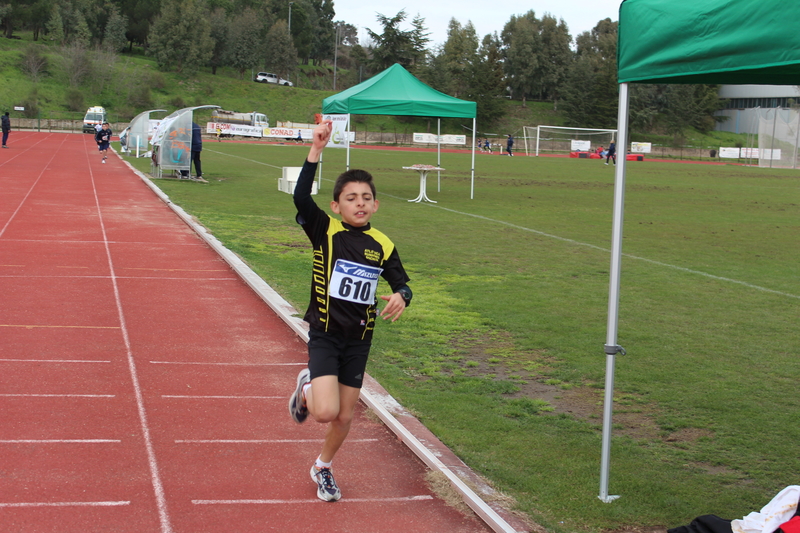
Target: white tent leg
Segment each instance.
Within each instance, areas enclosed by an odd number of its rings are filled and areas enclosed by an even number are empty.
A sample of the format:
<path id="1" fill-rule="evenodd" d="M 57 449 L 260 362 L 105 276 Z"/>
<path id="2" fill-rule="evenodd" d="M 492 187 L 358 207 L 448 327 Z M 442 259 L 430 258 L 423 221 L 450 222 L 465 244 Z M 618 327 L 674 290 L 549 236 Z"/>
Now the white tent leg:
<path id="1" fill-rule="evenodd" d="M 437 167 L 441 167 L 441 118 L 437 118 Z M 437 171 L 437 192 L 441 192 L 440 183 L 440 177 L 441 171 Z"/>
<path id="2" fill-rule="evenodd" d="M 617 344 L 621 258 L 627 147 L 628 141 L 628 83 L 622 83 L 619 87 L 619 104 L 616 152 L 618 161 L 615 170 L 615 181 L 612 238 L 607 334 L 605 347 L 606 359 L 606 376 L 604 404 L 599 500 L 607 503 L 614 501 L 620 496 L 609 496 L 608 491 L 614 385 L 615 357 L 617 353 L 625 353 L 623 348 Z"/>
<path id="3" fill-rule="evenodd" d="M 346 132 L 347 138 L 347 144 L 346 165 L 346 171 L 350 171 L 350 149 L 349 132 L 350 134 L 349 127 L 349 119 L 348 122 L 348 127 Z"/>
<path id="4" fill-rule="evenodd" d="M 475 151 L 476 129 L 476 118 L 473 118 L 472 139 L 472 146 L 471 169 L 471 190 L 470 199 L 474 199 L 474 188 L 475 166 Z"/>

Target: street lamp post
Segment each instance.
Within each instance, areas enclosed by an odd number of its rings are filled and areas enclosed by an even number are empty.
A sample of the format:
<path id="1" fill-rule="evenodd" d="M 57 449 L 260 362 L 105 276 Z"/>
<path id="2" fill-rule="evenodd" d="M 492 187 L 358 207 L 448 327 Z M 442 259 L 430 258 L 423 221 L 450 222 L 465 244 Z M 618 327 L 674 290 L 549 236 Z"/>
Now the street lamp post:
<path id="1" fill-rule="evenodd" d="M 291 1 L 289 2 L 288 3 L 289 7 L 288 20 L 288 32 L 291 38 L 291 14 L 293 2 Z"/>
<path id="2" fill-rule="evenodd" d="M 334 69 L 333 86 L 333 90 L 336 91 L 337 69 L 338 51 L 339 35 L 340 25 L 337 24 L 336 29 L 335 46 Z"/>

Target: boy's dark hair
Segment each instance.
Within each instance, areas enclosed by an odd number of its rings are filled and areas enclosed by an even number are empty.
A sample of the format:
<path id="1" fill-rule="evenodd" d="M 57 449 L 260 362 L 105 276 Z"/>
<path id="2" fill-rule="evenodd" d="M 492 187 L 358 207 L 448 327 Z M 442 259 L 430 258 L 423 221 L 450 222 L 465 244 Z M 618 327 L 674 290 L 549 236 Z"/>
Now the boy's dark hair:
<path id="1" fill-rule="evenodd" d="M 376 189 L 374 184 L 372 175 L 368 171 L 357 169 L 354 169 L 347 171 L 338 176 L 333 189 L 333 200 L 337 202 L 339 201 L 339 197 L 346 184 L 352 182 L 360 182 L 367 183 L 370 187 L 373 197 L 376 198 Z"/>

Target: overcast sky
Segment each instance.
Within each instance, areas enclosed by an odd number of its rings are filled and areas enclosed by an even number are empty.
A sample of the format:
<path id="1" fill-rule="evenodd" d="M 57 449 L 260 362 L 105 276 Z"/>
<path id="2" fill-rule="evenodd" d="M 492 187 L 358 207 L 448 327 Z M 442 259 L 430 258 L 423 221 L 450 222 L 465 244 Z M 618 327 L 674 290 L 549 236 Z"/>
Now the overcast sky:
<path id="1" fill-rule="evenodd" d="M 532 9 L 538 18 L 548 12 L 557 19 L 564 19 L 573 38 L 584 31 L 590 31 L 601 19 L 608 18 L 617 22 L 621 0 L 540 0 L 532 3 L 484 0 L 382 0 L 378 2 L 365 2 L 361 0 L 334 0 L 335 20 L 342 20 L 357 27 L 361 41 L 367 36 L 366 27 L 377 33 L 382 33 L 382 27 L 375 17 L 377 12 L 391 19 L 401 10 L 405 10 L 408 16 L 400 29 L 410 29 L 410 21 L 418 14 L 425 19 L 425 25 L 431 33 L 429 46 L 443 43 L 447 37 L 447 29 L 450 19 L 454 18 L 464 25 L 471 20 L 480 41 L 487 34 L 495 32 L 499 34 L 512 15 L 520 15 Z"/>

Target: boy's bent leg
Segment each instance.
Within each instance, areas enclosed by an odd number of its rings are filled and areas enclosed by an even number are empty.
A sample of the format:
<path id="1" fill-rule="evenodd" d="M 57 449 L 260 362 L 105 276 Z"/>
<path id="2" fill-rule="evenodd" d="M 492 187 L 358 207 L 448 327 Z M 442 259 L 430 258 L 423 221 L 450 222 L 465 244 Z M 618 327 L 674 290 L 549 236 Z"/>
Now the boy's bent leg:
<path id="1" fill-rule="evenodd" d="M 311 382 L 311 387 L 307 389 L 306 396 L 306 402 L 309 412 L 316 421 L 320 423 L 327 423 L 333 421 L 339 416 L 340 406 L 340 393 L 338 379 L 336 375 L 326 375 L 315 377 Z"/>
<path id="2" fill-rule="evenodd" d="M 339 413 L 337 417 L 329 423 L 326 434 L 325 441 L 320 458 L 324 462 L 331 462 L 349 433 L 353 418 L 355 406 L 359 398 L 360 393 L 360 389 L 347 386 L 342 384 L 338 384 L 339 390 Z"/>

